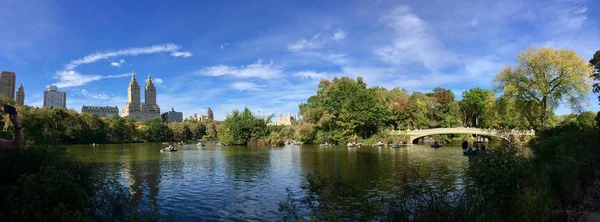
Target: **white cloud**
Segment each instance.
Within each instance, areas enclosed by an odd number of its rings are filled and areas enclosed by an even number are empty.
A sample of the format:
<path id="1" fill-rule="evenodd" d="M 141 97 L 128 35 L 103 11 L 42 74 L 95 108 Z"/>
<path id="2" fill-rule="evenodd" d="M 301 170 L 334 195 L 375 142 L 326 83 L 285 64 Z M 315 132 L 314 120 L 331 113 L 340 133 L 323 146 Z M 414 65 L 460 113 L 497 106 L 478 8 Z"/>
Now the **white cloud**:
<path id="1" fill-rule="evenodd" d="M 61 70 L 63 71 L 58 71 L 55 78 L 59 80 L 57 81 L 59 82 L 52 84 L 57 86 L 58 87 L 67 87 L 84 85 L 90 82 L 96 81 L 102 79 L 102 76 L 98 75 L 83 75 L 74 70 Z"/>
<path id="2" fill-rule="evenodd" d="M 72 70 L 79 66 L 79 65 L 93 63 L 98 61 L 107 59 L 119 56 L 134 56 L 148 54 L 152 54 L 164 52 L 176 52 L 180 47 L 177 45 L 170 43 L 166 44 L 160 45 L 155 45 L 147 47 L 133 48 L 122 49 L 114 51 L 99 52 L 91 54 L 79 59 L 73 60 L 68 64 L 64 66 L 66 70 Z"/>
<path id="3" fill-rule="evenodd" d="M 347 33 L 340 29 L 338 29 L 334 34 L 332 38 L 332 39 L 336 41 L 340 41 L 344 39 L 346 37 Z"/>
<path id="4" fill-rule="evenodd" d="M 245 66 L 239 66 L 239 67 L 223 65 L 219 65 L 205 68 L 197 72 L 198 74 L 208 76 L 223 76 L 228 75 L 239 78 L 255 78 L 270 79 L 278 77 L 283 73 L 283 67 L 274 66 L 272 60 L 267 64 L 263 64 L 261 60 L 256 61 L 258 62 Z"/>
<path id="5" fill-rule="evenodd" d="M 75 70 L 78 66 L 95 62 L 119 56 L 134 56 L 167 52 L 172 52 L 171 56 L 178 57 L 188 57 L 192 55 L 190 52 L 179 52 L 180 46 L 171 43 L 160 45 L 155 45 L 147 47 L 122 49 L 114 51 L 99 52 L 91 54 L 79 59 L 73 60 L 66 64 L 63 70 L 56 71 L 54 78 L 59 81 L 53 84 L 62 87 L 68 87 L 84 85 L 90 82 L 96 81 L 105 78 L 117 78 L 124 77 L 125 74 L 121 75 L 111 75 L 104 77 L 97 75 L 85 75 L 81 74 Z M 125 62 L 125 59 L 120 59 L 118 68 Z M 111 65 L 115 66 L 113 61 Z"/>
<path id="6" fill-rule="evenodd" d="M 109 79 L 114 78 L 118 78 L 131 77 L 133 73 L 122 73 L 124 74 L 113 75 L 109 75 L 102 77 L 105 78 Z"/>
<path id="7" fill-rule="evenodd" d="M 175 57 L 185 57 L 183 58 L 191 57 L 193 54 L 190 52 L 174 52 L 170 54 Z"/>
<path id="8" fill-rule="evenodd" d="M 159 78 L 154 78 L 153 81 L 155 84 L 162 84 L 163 83 L 163 79 Z"/>
<path id="9" fill-rule="evenodd" d="M 429 24 L 412 12 L 408 6 L 401 6 L 382 16 L 381 21 L 387 26 L 392 28 L 395 32 L 393 35 L 391 44 L 381 47 L 376 48 L 374 53 L 379 56 L 381 60 L 397 65 L 404 64 L 408 62 L 416 62 L 420 63 L 429 69 L 435 71 L 450 63 L 455 61 L 455 55 L 451 52 L 444 49 L 442 42 L 435 37 L 435 34 Z"/>
<path id="10" fill-rule="evenodd" d="M 308 40 L 304 39 L 297 40 L 294 44 L 290 44 L 287 49 L 293 52 L 296 52 L 304 50 L 317 49 L 322 47 L 322 42 L 319 40 L 320 34 L 315 34 L 312 39 Z"/>
<path id="11" fill-rule="evenodd" d="M 118 62 L 114 61 L 110 63 L 111 66 L 118 67 L 120 68 L 122 65 L 123 63 L 124 65 L 125 61 L 124 59 L 120 59 Z"/>
<path id="12" fill-rule="evenodd" d="M 83 95 L 89 98 L 96 99 L 105 100 L 111 98 L 105 93 L 93 93 L 88 91 L 84 89 L 81 89 L 80 92 Z"/>
<path id="13" fill-rule="evenodd" d="M 295 76 L 303 78 L 319 79 L 323 79 L 327 78 L 332 75 L 325 72 L 306 71 L 302 71 L 294 74 Z"/>
<path id="14" fill-rule="evenodd" d="M 241 91 L 255 90 L 259 90 L 260 88 L 260 86 L 252 82 L 244 82 L 238 81 L 240 82 L 233 82 L 233 83 L 229 85 L 232 89 L 235 89 Z"/>
<path id="15" fill-rule="evenodd" d="M 225 43 L 225 44 L 220 45 L 220 47 L 223 51 L 227 46 L 231 45 L 229 43 Z"/>

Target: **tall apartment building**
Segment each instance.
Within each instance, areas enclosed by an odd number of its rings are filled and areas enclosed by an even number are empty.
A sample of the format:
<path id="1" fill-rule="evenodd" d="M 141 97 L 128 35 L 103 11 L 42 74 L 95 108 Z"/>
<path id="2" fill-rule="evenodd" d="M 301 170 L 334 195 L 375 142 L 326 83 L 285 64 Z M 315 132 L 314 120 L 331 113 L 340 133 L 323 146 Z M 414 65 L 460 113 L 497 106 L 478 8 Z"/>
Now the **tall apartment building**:
<path id="1" fill-rule="evenodd" d="M 140 94 L 140 87 L 137 81 L 134 72 L 132 78 L 129 84 L 128 89 L 128 103 L 124 107 L 122 111 L 124 117 L 132 118 L 137 121 L 144 121 L 151 118 L 161 118 L 160 108 L 156 102 L 156 89 L 151 79 L 151 77 L 149 74 L 146 81 L 145 90 L 145 99 L 144 103 L 141 103 Z"/>
<path id="2" fill-rule="evenodd" d="M 16 96 L 16 104 L 22 106 L 24 105 L 24 100 L 25 96 L 24 89 L 22 84 L 21 83 L 17 91 Z"/>
<path id="3" fill-rule="evenodd" d="M 54 108 L 61 108 L 66 109 L 66 92 L 58 91 L 57 87 L 58 86 L 50 85 L 49 89 L 45 90 L 44 93 L 44 102 L 43 107 Z"/>
<path id="4" fill-rule="evenodd" d="M 13 100 L 15 100 L 15 87 L 16 77 L 15 72 L 3 71 L 2 72 L 0 76 L 0 94 L 4 95 Z"/>

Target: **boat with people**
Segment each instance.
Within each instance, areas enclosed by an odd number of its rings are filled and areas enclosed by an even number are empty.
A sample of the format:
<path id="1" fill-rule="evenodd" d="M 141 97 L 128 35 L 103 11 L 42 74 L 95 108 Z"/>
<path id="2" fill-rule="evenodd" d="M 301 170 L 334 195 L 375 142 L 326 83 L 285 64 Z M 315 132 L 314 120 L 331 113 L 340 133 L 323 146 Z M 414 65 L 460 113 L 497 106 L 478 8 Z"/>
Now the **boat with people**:
<path id="1" fill-rule="evenodd" d="M 181 145 L 185 145 L 186 144 L 182 141 L 181 141 L 177 144 Z"/>
<path id="2" fill-rule="evenodd" d="M 382 141 L 379 141 L 373 145 L 377 147 L 382 147 L 386 145 L 387 144 L 380 142 Z"/>
<path id="3" fill-rule="evenodd" d="M 195 145 L 199 146 L 206 146 L 206 144 L 202 142 L 200 142 Z"/>
<path id="4" fill-rule="evenodd" d="M 434 144 L 431 145 L 431 148 L 436 148 L 436 149 L 441 147 L 442 145 L 437 141 L 435 141 Z"/>
<path id="5" fill-rule="evenodd" d="M 348 148 L 358 148 L 362 145 L 361 144 L 354 142 L 348 142 L 347 145 Z"/>
<path id="6" fill-rule="evenodd" d="M 323 143 L 325 144 L 319 144 L 320 147 L 332 147 L 333 145 L 327 142 Z"/>
<path id="7" fill-rule="evenodd" d="M 169 145 L 169 146 L 160 150 L 162 152 L 176 152 L 177 150 L 176 148 L 171 145 Z"/>
<path id="8" fill-rule="evenodd" d="M 296 145 L 301 145 L 304 143 L 297 141 L 295 141 L 291 144 Z"/>
<path id="9" fill-rule="evenodd" d="M 396 143 L 395 141 L 392 145 L 393 148 L 399 148 L 405 146 L 409 145 L 407 144 L 409 143 L 405 143 L 398 141 Z"/>

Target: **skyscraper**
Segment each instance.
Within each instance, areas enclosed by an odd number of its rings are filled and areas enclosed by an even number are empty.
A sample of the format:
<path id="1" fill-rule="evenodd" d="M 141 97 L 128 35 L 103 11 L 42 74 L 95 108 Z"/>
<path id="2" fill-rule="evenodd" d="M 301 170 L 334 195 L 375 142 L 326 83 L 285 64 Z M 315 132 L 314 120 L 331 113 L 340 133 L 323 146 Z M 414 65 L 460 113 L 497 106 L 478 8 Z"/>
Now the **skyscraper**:
<path id="1" fill-rule="evenodd" d="M 123 109 L 123 116 L 131 118 L 137 121 L 144 121 L 150 118 L 161 118 L 160 108 L 156 102 L 156 89 L 153 83 L 149 74 L 145 87 L 145 99 L 144 103 L 141 103 L 140 98 L 140 88 L 134 73 L 128 87 L 128 102 Z"/>
<path id="2" fill-rule="evenodd" d="M 23 86 L 21 83 L 17 91 L 16 96 L 16 104 L 22 106 L 24 105 L 24 99 L 25 95 Z"/>
<path id="3" fill-rule="evenodd" d="M 66 92 L 59 91 L 57 90 L 57 86 L 51 85 L 50 85 L 49 89 L 45 90 L 44 93 L 44 107 L 53 108 L 61 108 L 65 109 L 66 107 Z"/>
<path id="4" fill-rule="evenodd" d="M 2 72 L 0 76 L 0 94 L 4 95 L 13 100 L 15 100 L 15 87 L 16 77 L 15 72 L 3 71 Z"/>
<path id="5" fill-rule="evenodd" d="M 206 115 L 209 120 L 214 120 L 214 116 L 212 111 L 210 107 L 207 109 L 207 113 Z"/>

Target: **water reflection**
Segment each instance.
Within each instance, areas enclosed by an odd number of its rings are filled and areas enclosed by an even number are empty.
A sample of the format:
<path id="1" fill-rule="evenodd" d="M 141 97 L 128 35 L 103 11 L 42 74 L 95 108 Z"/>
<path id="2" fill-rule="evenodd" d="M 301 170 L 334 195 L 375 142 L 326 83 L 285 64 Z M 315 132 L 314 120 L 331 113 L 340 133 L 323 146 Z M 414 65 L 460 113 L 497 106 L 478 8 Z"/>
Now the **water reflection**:
<path id="1" fill-rule="evenodd" d="M 278 202 L 286 200 L 286 187 L 298 192 L 306 174 L 315 171 L 326 177 L 343 179 L 353 185 L 356 195 L 381 195 L 404 184 L 427 180 L 431 185 L 440 186 L 451 189 L 461 184 L 467 161 L 458 145 L 437 149 L 416 145 L 400 148 L 380 148 L 370 147 L 352 148 L 340 147 L 322 148 L 315 146 L 289 146 L 277 148 L 222 147 L 209 144 L 205 147 L 190 145 L 178 147 L 179 151 L 170 153 L 160 153 L 161 144 L 128 144 L 126 145 L 103 145 L 93 148 L 89 146 L 72 146 L 67 151 L 88 161 L 106 164 L 110 174 L 120 177 L 122 183 L 130 188 L 132 195 L 132 204 L 159 210 L 164 213 L 173 211 L 177 221 L 212 220 L 282 220 L 283 213 L 277 211 Z"/>

